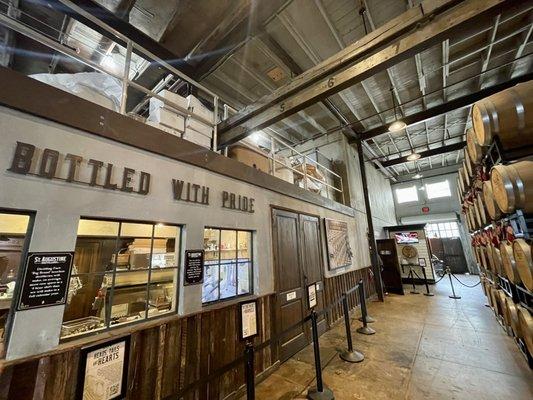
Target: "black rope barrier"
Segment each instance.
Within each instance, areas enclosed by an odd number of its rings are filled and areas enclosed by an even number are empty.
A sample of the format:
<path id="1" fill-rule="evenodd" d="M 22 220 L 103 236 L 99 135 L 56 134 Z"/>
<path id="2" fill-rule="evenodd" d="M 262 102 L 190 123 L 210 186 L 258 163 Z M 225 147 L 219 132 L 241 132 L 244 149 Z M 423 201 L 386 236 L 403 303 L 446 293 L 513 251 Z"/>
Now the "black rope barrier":
<path id="1" fill-rule="evenodd" d="M 283 336 L 296 328 L 300 327 L 310 320 L 315 319 L 332 311 L 334 307 L 347 300 L 347 296 L 359 289 L 360 295 L 364 295 L 364 290 L 360 290 L 363 287 L 362 282 L 360 282 L 344 293 L 337 299 L 327 307 L 319 311 L 314 311 L 300 321 L 290 326 L 283 331 L 272 336 L 264 342 L 256 346 L 248 344 L 244 354 L 217 370 L 188 384 L 175 394 L 167 396 L 162 400 L 177 400 L 182 398 L 189 392 L 209 383 L 212 380 L 238 367 L 245 362 L 249 363 L 251 358 L 253 360 L 251 353 L 262 350 L 276 342 Z M 364 307 L 365 299 L 361 297 L 360 301 L 363 312 L 366 314 L 366 304 Z"/>
<path id="2" fill-rule="evenodd" d="M 481 284 L 481 281 L 480 281 L 474 285 L 473 286 L 469 285 L 466 284 L 460 281 L 454 274 L 450 272 L 451 275 L 462 285 L 468 288 L 474 288 Z"/>

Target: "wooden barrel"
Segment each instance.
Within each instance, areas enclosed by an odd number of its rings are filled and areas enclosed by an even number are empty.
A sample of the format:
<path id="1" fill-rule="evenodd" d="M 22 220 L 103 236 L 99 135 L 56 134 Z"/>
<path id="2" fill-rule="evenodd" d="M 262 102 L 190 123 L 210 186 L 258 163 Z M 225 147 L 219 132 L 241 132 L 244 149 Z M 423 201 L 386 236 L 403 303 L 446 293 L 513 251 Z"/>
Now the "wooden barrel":
<path id="1" fill-rule="evenodd" d="M 511 88 L 495 94 L 475 103 L 472 108 L 472 123 L 478 143 L 482 146 L 489 146 L 497 134 L 504 149 L 508 149 L 517 148 L 526 145 L 533 144 L 533 81 L 524 83 L 519 84 Z"/>
<path id="2" fill-rule="evenodd" d="M 530 244 L 523 239 L 516 239 L 513 243 L 513 253 L 515 261 L 518 274 L 522 283 L 529 291 L 533 291 L 533 262 L 532 257 L 531 248 Z"/>
<path id="3" fill-rule="evenodd" d="M 480 246 L 479 248 L 480 254 L 481 264 L 484 269 L 488 269 L 488 262 L 486 257 L 486 253 L 485 246 Z"/>
<path id="4" fill-rule="evenodd" d="M 479 192 L 476 197 L 477 204 L 480 217 L 481 225 L 484 226 L 488 223 L 487 215 L 486 212 L 483 200 L 483 197 L 481 192 Z"/>
<path id="5" fill-rule="evenodd" d="M 464 181 L 462 168 L 459 168 L 458 171 L 458 181 L 461 192 L 461 193 L 465 193 L 465 185 Z"/>
<path id="6" fill-rule="evenodd" d="M 500 219 L 502 215 L 501 211 L 494 198 L 492 188 L 491 180 L 483 182 L 483 201 L 488 214 L 491 220 L 496 220 Z"/>
<path id="7" fill-rule="evenodd" d="M 533 318 L 527 309 L 522 307 L 518 307 L 518 317 L 522 338 L 524 341 L 530 354 L 533 355 Z"/>
<path id="8" fill-rule="evenodd" d="M 501 211 L 505 213 L 511 213 L 518 209 L 522 209 L 525 213 L 533 212 L 533 182 L 533 156 L 507 165 L 498 165 L 492 168 L 491 173 L 491 180 L 493 195 Z"/>
<path id="9" fill-rule="evenodd" d="M 474 218 L 475 226 L 477 227 L 481 226 L 480 217 L 478 209 L 477 203 L 475 200 L 474 203 L 471 205 L 473 218 Z"/>
<path id="10" fill-rule="evenodd" d="M 505 271 L 505 276 L 513 283 L 520 283 L 520 278 L 517 270 L 513 252 L 513 248 L 512 245 L 505 242 L 501 242 L 499 247 L 502 263 L 504 273 Z"/>
<path id="11" fill-rule="evenodd" d="M 469 155 L 467 150 L 465 148 L 464 154 L 464 158 L 466 169 L 466 171 L 469 177 L 471 178 L 474 176 L 475 168 Z"/>
<path id="12" fill-rule="evenodd" d="M 500 250 L 496 246 L 492 245 L 491 247 L 493 263 L 494 263 L 494 269 L 496 273 L 500 275 L 504 275 L 501 257 Z"/>
<path id="13" fill-rule="evenodd" d="M 496 273 L 495 265 L 494 263 L 492 247 L 493 247 L 492 243 L 489 243 L 485 248 L 486 252 L 486 256 L 488 263 L 488 268 L 491 272 Z"/>
<path id="14" fill-rule="evenodd" d="M 467 171 L 466 162 L 463 160 L 462 166 L 461 166 L 463 178 L 464 179 L 465 189 L 468 190 L 471 186 L 473 182 Z"/>
<path id="15" fill-rule="evenodd" d="M 473 129 L 468 129 L 466 135 L 467 147 L 467 151 L 471 161 L 475 164 L 479 164 L 483 157 L 483 149 L 478 142 L 476 134 Z"/>
<path id="16" fill-rule="evenodd" d="M 497 295 L 500 314 L 502 316 L 506 326 L 511 326 L 511 317 L 509 313 L 508 312 L 506 301 L 507 297 L 504 291 L 502 290 L 498 290 Z"/>
<path id="17" fill-rule="evenodd" d="M 505 302 L 506 300 L 506 306 L 507 312 L 510 318 L 510 324 L 515 336 L 517 337 L 521 337 L 520 324 L 518 318 L 518 310 L 517 306 L 510 297 L 506 297 Z"/>

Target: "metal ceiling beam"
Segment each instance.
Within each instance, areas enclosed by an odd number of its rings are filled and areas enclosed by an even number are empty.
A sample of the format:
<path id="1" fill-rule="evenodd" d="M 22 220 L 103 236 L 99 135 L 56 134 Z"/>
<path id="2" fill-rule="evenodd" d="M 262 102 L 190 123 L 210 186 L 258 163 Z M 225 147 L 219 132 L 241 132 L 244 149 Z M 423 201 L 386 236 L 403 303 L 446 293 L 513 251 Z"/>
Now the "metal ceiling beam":
<path id="1" fill-rule="evenodd" d="M 388 22 L 349 46 L 342 51 L 330 57 L 301 75 L 270 95 L 265 97 L 256 103 L 246 108 L 245 112 L 232 117 L 225 125 L 231 127 L 238 125 L 270 107 L 270 105 L 279 103 L 288 97 L 320 81 L 332 73 L 347 67 L 357 60 L 369 55 L 398 38 L 402 35 L 426 21 L 430 20 L 434 15 L 458 3 L 458 0 L 424 0 L 422 3 Z"/>
<path id="2" fill-rule="evenodd" d="M 417 30 L 405 36 L 374 54 L 363 59 L 342 71 L 337 72 L 320 82 L 298 92 L 287 98 L 278 105 L 276 101 L 269 103 L 264 111 L 256 115 L 248 109 L 243 111 L 232 120 L 227 120 L 219 124 L 220 140 L 220 147 L 236 142 L 249 135 L 255 130 L 268 126 L 306 107 L 343 90 L 420 52 L 451 35 L 462 34 L 474 28 L 471 23 L 472 19 L 490 18 L 501 12 L 502 6 L 508 6 L 517 0 L 466 0 L 444 13 L 436 15 L 431 21 Z M 258 107 L 261 101 L 252 107 Z"/>
<path id="3" fill-rule="evenodd" d="M 462 149 L 466 144 L 465 140 L 460 142 L 429 150 L 419 153 L 421 157 L 419 160 L 436 155 L 444 154 Z M 384 161 L 381 162 L 384 167 L 388 167 L 410 162 L 407 158 L 409 156 L 404 156 L 406 157 L 401 157 L 396 159 Z"/>
<path id="4" fill-rule="evenodd" d="M 489 43 L 484 57 L 482 57 L 483 62 L 482 64 L 481 73 L 479 77 L 478 87 L 481 89 L 483 86 L 484 77 L 484 73 L 488 68 L 493 47 L 495 41 L 499 23 L 500 23 L 501 14 L 498 14 L 494 20 L 494 24 L 491 30 L 488 41 Z"/>
<path id="5" fill-rule="evenodd" d="M 423 122 L 454 110 L 469 106 L 475 102 L 500 91 L 504 90 L 517 84 L 523 82 L 533 79 L 533 73 L 529 73 L 490 87 L 488 87 L 465 96 L 450 100 L 446 103 L 436 106 L 420 112 L 404 117 L 403 120 L 407 125 L 411 125 Z M 362 132 L 363 139 L 369 139 L 384 134 L 388 133 L 388 125 L 384 125 Z"/>
<path id="6" fill-rule="evenodd" d="M 193 76 L 193 70 L 189 64 L 185 62 L 167 49 L 158 42 L 144 33 L 137 29 L 127 21 L 123 20 L 99 4 L 91 0 L 74 0 L 71 2 L 86 12 L 96 17 L 104 22 L 116 31 L 122 34 L 168 63 L 188 76 Z M 72 18 L 80 22 L 106 37 L 110 37 L 110 33 L 81 14 L 60 0 L 46 0 L 49 6 L 62 12 L 68 15 Z M 126 43 L 121 39 L 117 37 L 111 37 L 113 41 L 126 48 Z M 142 54 L 134 48 L 134 52 L 142 57 Z"/>

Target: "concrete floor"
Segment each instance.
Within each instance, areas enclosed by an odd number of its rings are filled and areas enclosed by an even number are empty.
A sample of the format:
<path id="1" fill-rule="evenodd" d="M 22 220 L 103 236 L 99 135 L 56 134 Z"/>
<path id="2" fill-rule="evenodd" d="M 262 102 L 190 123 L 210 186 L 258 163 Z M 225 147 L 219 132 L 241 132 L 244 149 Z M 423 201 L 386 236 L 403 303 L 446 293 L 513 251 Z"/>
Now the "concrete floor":
<path id="1" fill-rule="evenodd" d="M 533 374 L 514 342 L 497 322 L 491 309 L 485 306 L 485 298 L 479 285 L 475 288 L 456 287 L 456 291 L 463 297 L 459 300 L 449 299 L 450 289 L 447 278 L 436 285 L 434 297 L 411 294 L 407 291 L 405 296 L 389 295 L 384 303 L 373 302 L 369 303 L 369 312 L 377 321 L 371 325 L 378 333 L 369 337 L 354 332 L 360 324 L 356 319 L 352 319 L 354 346 L 365 354 L 365 360 L 358 364 L 345 363 L 338 356 L 338 350 L 345 347 L 344 325 L 340 324 L 320 337 L 320 342 L 324 383 L 333 391 L 336 399 L 444 399 L 465 400 L 480 399 L 487 400 L 498 399 L 533 400 Z M 286 362 L 256 388 L 256 399 L 305 399 L 309 386 L 315 386 L 312 346 L 309 346 Z M 477 276 L 458 276 L 464 283 L 473 284 L 479 280 Z"/>

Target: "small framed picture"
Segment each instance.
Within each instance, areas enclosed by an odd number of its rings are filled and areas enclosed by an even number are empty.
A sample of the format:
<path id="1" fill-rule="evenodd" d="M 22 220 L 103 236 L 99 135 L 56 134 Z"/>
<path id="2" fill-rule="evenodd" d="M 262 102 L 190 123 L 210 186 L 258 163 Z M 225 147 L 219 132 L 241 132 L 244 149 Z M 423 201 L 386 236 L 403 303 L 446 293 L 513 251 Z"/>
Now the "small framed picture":
<path id="1" fill-rule="evenodd" d="M 426 267 L 426 259 L 424 258 L 419 258 L 418 261 L 419 266 L 424 267 Z"/>
<path id="2" fill-rule="evenodd" d="M 240 332 L 239 332 L 241 340 L 248 340 L 258 335 L 258 325 L 257 300 L 252 300 L 239 303 L 240 325 Z"/>
<path id="3" fill-rule="evenodd" d="M 308 307 L 309 309 L 313 309 L 317 304 L 317 293 L 316 282 L 312 284 L 307 286 L 308 302 Z"/>

